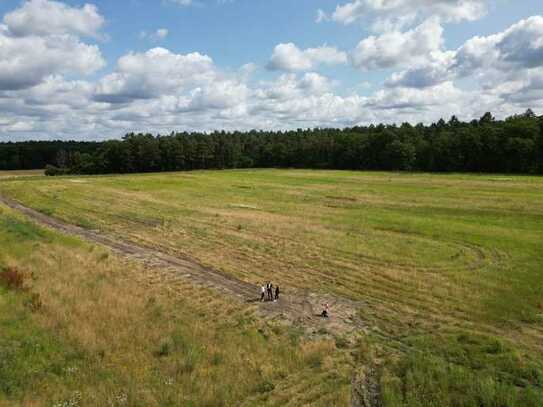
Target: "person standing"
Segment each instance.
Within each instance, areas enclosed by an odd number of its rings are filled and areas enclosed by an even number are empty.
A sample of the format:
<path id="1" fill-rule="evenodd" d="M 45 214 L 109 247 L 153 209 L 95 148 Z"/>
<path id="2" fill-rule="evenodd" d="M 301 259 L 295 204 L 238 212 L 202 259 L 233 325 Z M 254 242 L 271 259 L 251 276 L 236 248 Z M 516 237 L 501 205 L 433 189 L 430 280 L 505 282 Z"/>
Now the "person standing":
<path id="1" fill-rule="evenodd" d="M 265 295 L 266 291 L 265 285 L 262 285 L 261 288 L 261 295 L 260 300 L 262 303 L 265 299 Z"/>
<path id="2" fill-rule="evenodd" d="M 279 298 L 280 290 L 279 286 L 276 286 L 275 291 L 275 300 L 276 302 Z"/>
<path id="3" fill-rule="evenodd" d="M 267 296 L 269 301 L 273 300 L 272 299 L 272 286 L 271 282 L 268 282 L 266 287 L 267 289 Z"/>

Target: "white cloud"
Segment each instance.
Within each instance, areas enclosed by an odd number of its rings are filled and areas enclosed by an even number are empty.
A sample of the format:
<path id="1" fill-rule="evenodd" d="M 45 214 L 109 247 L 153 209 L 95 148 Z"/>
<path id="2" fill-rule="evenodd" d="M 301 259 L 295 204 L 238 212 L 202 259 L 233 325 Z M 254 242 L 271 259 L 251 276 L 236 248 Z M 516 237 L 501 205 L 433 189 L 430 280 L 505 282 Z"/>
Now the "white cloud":
<path id="1" fill-rule="evenodd" d="M 98 46 L 84 43 L 82 36 L 98 38 L 105 19 L 92 17 L 95 6 L 70 7 L 53 1 L 32 0 L 6 16 L 0 26 L 0 137 L 20 138 L 41 136 L 90 139 L 116 137 L 130 131 L 169 132 L 173 130 L 234 130 L 345 126 L 383 122 L 428 122 L 455 114 L 468 120 L 490 110 L 499 117 L 527 108 L 543 109 L 543 18 L 535 16 L 521 21 L 498 34 L 473 38 L 455 50 L 445 50 L 442 25 L 447 21 L 472 19 L 480 15 L 484 1 L 447 1 L 367 0 L 349 3 L 361 3 L 370 8 L 368 19 L 374 19 L 374 29 L 395 28 L 387 33 L 374 35 L 361 41 L 350 55 L 332 46 L 302 49 L 292 43 L 276 45 L 267 68 L 283 71 L 265 74 L 269 79 L 264 81 L 252 74 L 259 68 L 253 63 L 224 70 L 217 66 L 210 56 L 197 52 L 182 54 L 160 47 L 143 52 L 130 52 L 120 57 L 111 71 L 96 79 L 81 77 L 95 72 L 105 64 Z M 398 68 L 381 89 L 369 74 L 358 72 L 355 82 L 373 81 L 360 95 L 361 86 L 355 89 L 342 89 L 334 78 L 315 72 L 323 64 L 346 64 L 350 59 L 352 64 L 362 70 Z M 53 23 L 48 26 L 34 7 L 41 2 L 56 11 L 48 14 Z M 166 38 L 168 34 L 165 28 L 144 35 L 149 39 Z M 339 16 L 318 14 L 320 21 Z M 408 9 L 407 3 L 427 7 Z M 65 15 L 78 15 L 71 21 Z"/>
<path id="2" fill-rule="evenodd" d="M 531 68 L 543 65 L 543 16 L 534 16 L 516 23 L 502 33 L 484 37 L 475 37 L 468 41 L 457 51 L 456 62 L 457 68 L 468 71 L 484 67 L 504 68 L 509 69 L 513 67 Z"/>
<path id="3" fill-rule="evenodd" d="M 153 41 L 158 41 L 166 38 L 169 34 L 169 30 L 165 28 L 160 28 L 155 31 L 156 32 L 150 33 L 146 31 L 141 31 L 139 35 L 140 39 L 149 39 Z"/>
<path id="4" fill-rule="evenodd" d="M 36 86 L 52 75 L 63 74 L 86 75 L 92 74 L 104 66 L 105 62 L 98 47 L 81 42 L 79 35 L 98 36 L 104 20 L 94 5 L 86 5 L 81 8 L 73 8 L 61 3 L 45 0 L 29 0 L 21 5 L 21 7 L 5 15 L 3 20 L 5 24 L 0 24 L 0 90 L 17 90 Z"/>
<path id="5" fill-rule="evenodd" d="M 216 69 L 211 58 L 205 55 L 194 53 L 185 55 L 175 54 L 164 48 L 154 48 L 144 53 L 130 53 L 120 58 L 115 72 L 104 77 L 97 84 L 96 100 L 112 103 L 126 103 L 136 99 L 147 99 L 166 94 L 174 94 L 188 87 L 212 82 L 217 76 Z"/>
<path id="6" fill-rule="evenodd" d="M 517 23 L 500 33 L 484 37 L 477 36 L 470 39 L 455 51 L 435 52 L 425 61 L 415 64 L 404 71 L 393 74 L 386 84 L 391 87 L 398 86 L 421 88 L 435 85 L 450 80 L 471 77 L 476 77 L 487 88 L 497 87 L 505 81 L 522 79 L 527 75 L 526 71 L 543 66 L 543 16 L 534 16 Z"/>
<path id="7" fill-rule="evenodd" d="M 51 35 L 43 37 L 33 35 L 25 37 L 17 37 L 11 36 L 7 29 L 0 26 L 0 90 L 21 89 L 37 85 L 49 75 L 60 73 L 90 74 L 103 67 L 105 62 L 97 46 L 81 43 L 76 37 L 64 34 L 60 35 Z"/>
<path id="8" fill-rule="evenodd" d="M 375 31 L 393 30 L 399 30 L 420 20 L 430 17 L 436 17 L 443 21 L 454 22 L 465 20 L 471 21 L 481 18 L 486 12 L 486 0 L 361 0 L 356 0 L 337 6 L 330 18 L 334 21 L 347 25 L 363 19 L 373 22 L 372 26 Z"/>
<path id="9" fill-rule="evenodd" d="M 377 36 L 371 36 L 361 41 L 351 54 L 351 61 L 354 67 L 361 69 L 367 70 L 396 67 L 416 64 L 431 58 L 432 54 L 440 52 L 443 45 L 443 29 L 437 19 L 433 18 L 426 21 L 419 26 L 406 32 L 393 31 Z"/>
<path id="10" fill-rule="evenodd" d="M 80 8 L 72 7 L 60 2 L 48 0 L 29 0 L 23 3 L 21 7 L 9 13 L 4 16 L 4 23 L 14 36 L 44 35 L 61 34 L 72 34 L 80 36 L 85 36 L 98 37 L 101 29 L 105 21 L 102 15 L 100 15 L 96 6 L 90 4 L 86 4 Z"/>
<path id="11" fill-rule="evenodd" d="M 294 43 L 281 43 L 276 46 L 267 67 L 272 70 L 299 71 L 306 71 L 311 70 L 322 64 L 334 65 L 339 64 L 343 64 L 347 62 L 347 57 L 346 53 L 325 45 L 317 48 L 309 48 L 305 50 L 300 50 Z"/>
<path id="12" fill-rule="evenodd" d="M 454 74 L 451 68 L 454 61 L 455 51 L 447 51 L 445 52 L 434 52 L 428 60 L 424 61 L 420 64 L 415 64 L 410 68 L 406 70 L 394 73 L 384 84 L 388 87 L 404 87 L 421 88 L 434 86 L 441 83 L 454 78 Z"/>

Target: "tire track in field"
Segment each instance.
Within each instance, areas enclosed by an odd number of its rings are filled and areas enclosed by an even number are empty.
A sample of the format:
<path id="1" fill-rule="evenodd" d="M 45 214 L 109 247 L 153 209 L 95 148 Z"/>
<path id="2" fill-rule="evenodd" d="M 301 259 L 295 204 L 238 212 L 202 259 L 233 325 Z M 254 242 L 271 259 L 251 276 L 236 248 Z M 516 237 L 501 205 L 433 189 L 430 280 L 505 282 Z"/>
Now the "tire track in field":
<path id="1" fill-rule="evenodd" d="M 256 304 L 261 314 L 271 319 L 280 319 L 301 324 L 312 331 L 324 327 L 337 334 L 343 334 L 367 332 L 364 324 L 359 315 L 358 311 L 365 303 L 351 300 L 328 294 L 318 294 L 303 290 L 287 289 L 288 293 L 282 293 L 280 301 L 259 303 L 260 288 L 256 285 L 223 273 L 212 268 L 203 266 L 194 260 L 183 256 L 175 256 L 119 238 L 108 236 L 98 231 L 91 230 L 67 223 L 28 207 L 12 199 L 0 195 L 0 202 L 12 209 L 21 213 L 39 224 L 68 235 L 76 236 L 92 243 L 96 243 L 106 247 L 121 256 L 137 261 L 155 269 L 164 271 L 164 284 L 173 283 L 176 278 L 182 278 L 202 286 L 209 287 L 231 296 L 237 297 L 239 301 Z M 333 318 L 325 319 L 319 317 L 320 307 L 325 301 L 331 305 Z M 175 278 L 171 276 L 171 271 L 175 272 Z"/>

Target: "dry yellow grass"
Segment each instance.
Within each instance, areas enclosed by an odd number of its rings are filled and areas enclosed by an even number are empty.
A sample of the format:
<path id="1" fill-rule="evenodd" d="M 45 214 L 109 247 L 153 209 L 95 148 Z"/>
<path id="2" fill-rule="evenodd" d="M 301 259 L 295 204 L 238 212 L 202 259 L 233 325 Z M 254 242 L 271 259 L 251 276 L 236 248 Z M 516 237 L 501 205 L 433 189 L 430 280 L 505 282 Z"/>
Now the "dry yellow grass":
<path id="1" fill-rule="evenodd" d="M 3 229 L 2 238 L 7 249 L 19 243 L 17 250 L 4 250 L 0 256 L 0 265 L 18 268 L 28 276 L 27 287 L 31 293 L 38 294 L 43 305 L 39 311 L 32 314 L 32 320 L 46 331 L 81 350 L 85 361 L 74 371 L 69 383 L 40 382 L 30 395 L 24 395 L 23 400 L 41 405 L 70 400 L 78 391 L 83 405 L 105 405 L 120 400 L 130 405 L 233 405 L 255 395 L 265 394 L 297 372 L 304 371 L 311 376 L 322 369 L 321 363 L 314 365 L 314 360 L 332 360 L 336 350 L 334 344 L 328 340 L 307 343 L 287 327 L 266 323 L 255 316 L 252 307 L 212 290 L 196 286 L 174 274 L 119 259 L 105 250 L 49 233 L 27 236 L 27 240 L 17 241 L 17 232 Z M 344 383 L 332 392 L 337 399 L 348 400 L 350 367 L 343 367 Z M 10 210 L 1 207 L 0 217 L 23 221 Z M 37 233 L 33 226 L 27 233 Z"/>

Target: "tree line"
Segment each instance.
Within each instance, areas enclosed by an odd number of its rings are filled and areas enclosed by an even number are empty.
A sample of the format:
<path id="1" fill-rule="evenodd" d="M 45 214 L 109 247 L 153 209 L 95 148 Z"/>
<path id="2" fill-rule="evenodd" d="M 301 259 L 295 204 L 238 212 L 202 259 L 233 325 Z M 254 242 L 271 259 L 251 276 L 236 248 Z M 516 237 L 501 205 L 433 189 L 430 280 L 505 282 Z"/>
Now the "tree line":
<path id="1" fill-rule="evenodd" d="M 96 142 L 58 141 L 27 141 L 23 142 L 14 142 L 0 143 L 0 170 L 23 170 L 44 169 L 48 164 L 66 168 L 70 165 L 69 158 L 76 152 L 83 154 L 93 154 L 101 144 Z"/>
<path id="2" fill-rule="evenodd" d="M 210 133 L 185 132 L 154 136 L 150 134 L 128 134 L 120 140 L 111 140 L 99 143 L 54 142 L 50 144 L 28 143 L 17 149 L 21 143 L 0 144 L 0 165 L 23 165 L 35 168 L 48 164 L 46 173 L 50 175 L 69 174 L 96 174 L 244 168 L 295 168 L 445 172 L 481 172 L 543 174 L 543 116 L 539 117 L 529 110 L 523 114 L 497 121 L 489 112 L 478 120 L 463 123 L 454 116 L 447 122 L 442 120 L 430 125 L 381 125 L 359 126 L 342 129 L 321 129 L 285 131 L 214 132 Z M 17 160 L 5 152 L 10 150 L 18 152 Z"/>

